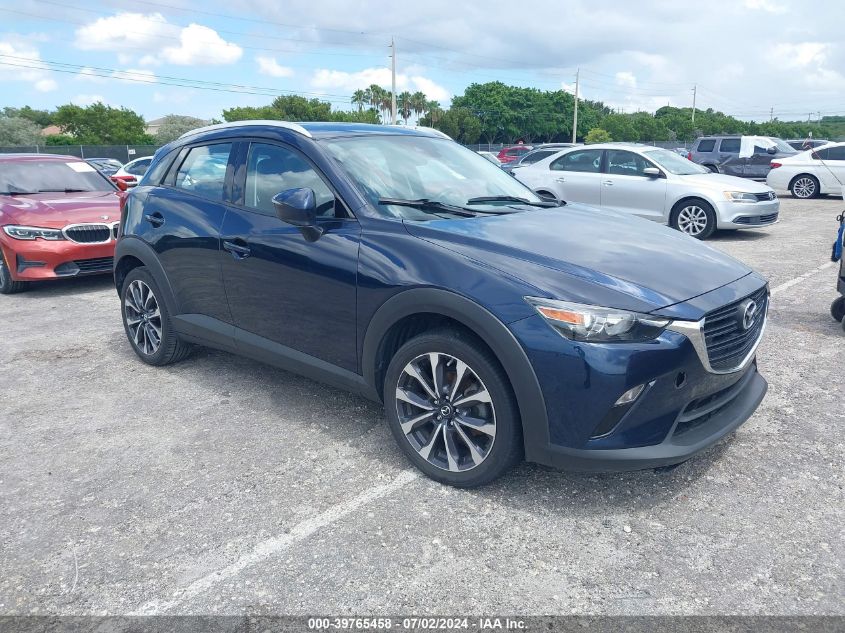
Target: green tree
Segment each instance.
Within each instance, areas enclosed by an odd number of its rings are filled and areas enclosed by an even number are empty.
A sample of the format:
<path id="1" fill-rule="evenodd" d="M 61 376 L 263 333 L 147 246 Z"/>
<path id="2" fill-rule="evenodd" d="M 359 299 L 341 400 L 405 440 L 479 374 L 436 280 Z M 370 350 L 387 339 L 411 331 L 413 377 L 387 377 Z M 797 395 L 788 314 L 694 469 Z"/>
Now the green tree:
<path id="1" fill-rule="evenodd" d="M 41 128 L 30 120 L 19 116 L 2 116 L 0 119 L 0 146 L 21 146 L 36 145 L 44 141 L 41 136 Z"/>
<path id="2" fill-rule="evenodd" d="M 27 105 L 21 108 L 9 107 L 4 106 L 2 116 L 11 118 L 16 117 L 27 119 L 42 128 L 53 124 L 54 113 L 44 110 L 36 110 Z"/>
<path id="3" fill-rule="evenodd" d="M 155 134 L 155 140 L 156 144 L 163 145 L 172 141 L 178 138 L 183 134 L 196 128 L 208 125 L 207 121 L 194 117 L 178 115 L 167 115 Z"/>
<path id="4" fill-rule="evenodd" d="M 426 95 L 422 91 L 417 91 L 411 95 L 410 106 L 416 118 L 418 123 L 422 114 L 426 112 L 427 104 L 428 103 Z"/>
<path id="5" fill-rule="evenodd" d="M 585 143 L 588 144 L 605 143 L 613 140 L 608 131 L 601 128 L 592 128 L 587 134 L 585 138 Z"/>
<path id="6" fill-rule="evenodd" d="M 482 129 L 481 123 L 471 110 L 465 108 L 451 108 L 444 113 L 437 127 L 442 131 L 453 139 L 461 143 L 468 144 L 472 144 L 476 143 L 481 135 Z"/>
<path id="7" fill-rule="evenodd" d="M 152 140 L 144 131 L 145 125 L 144 119 L 134 111 L 124 108 L 114 108 L 99 102 L 86 107 L 70 104 L 60 106 L 55 113 L 55 122 L 65 134 L 72 136 L 77 143 L 95 145 L 132 144 L 151 144 Z"/>
<path id="8" fill-rule="evenodd" d="M 407 124 L 412 112 L 412 106 L 411 101 L 412 97 L 411 93 L 407 91 L 404 91 L 397 96 L 397 113 L 404 120 L 405 126 Z"/>
<path id="9" fill-rule="evenodd" d="M 365 105 L 368 105 L 368 96 L 364 90 L 359 89 L 354 92 L 351 99 L 351 103 L 357 106 L 359 112 L 362 112 Z"/>

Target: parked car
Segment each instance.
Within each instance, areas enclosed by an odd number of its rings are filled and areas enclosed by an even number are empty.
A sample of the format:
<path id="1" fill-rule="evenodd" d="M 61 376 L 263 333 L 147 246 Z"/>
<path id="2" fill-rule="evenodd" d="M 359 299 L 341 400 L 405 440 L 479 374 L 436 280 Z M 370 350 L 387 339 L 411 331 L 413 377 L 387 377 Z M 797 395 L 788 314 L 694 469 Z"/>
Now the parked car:
<path id="1" fill-rule="evenodd" d="M 108 158 L 86 158 L 86 163 L 87 162 L 101 173 L 107 177 L 113 176 L 123 165 L 119 160 Z"/>
<path id="2" fill-rule="evenodd" d="M 842 187 L 845 182 L 845 142 L 839 142 L 796 154 L 785 158 L 771 161 L 771 168 L 766 183 L 773 188 L 783 190 L 788 189 L 794 197 L 805 199 L 817 197 L 822 194 L 842 195 Z"/>
<path id="3" fill-rule="evenodd" d="M 502 164 L 494 153 L 487 151 L 477 151 L 477 153 L 498 167 Z"/>
<path id="4" fill-rule="evenodd" d="M 799 152 L 829 144 L 830 140 L 807 138 L 809 139 L 790 139 L 784 141 L 798 152 Z"/>
<path id="5" fill-rule="evenodd" d="M 118 190 L 108 179 L 85 161 L 71 156 L 36 154 L 0 155 L 0 287 L 0 293 L 7 294 L 22 291 L 32 281 L 111 272 L 117 227 L 120 215 Z"/>
<path id="6" fill-rule="evenodd" d="M 689 160 L 702 165 L 714 172 L 739 177 L 757 179 L 765 179 L 769 171 L 772 160 L 794 155 L 796 151 L 781 139 L 771 137 L 731 135 L 727 136 L 711 136 L 698 138 L 688 156 Z"/>
<path id="7" fill-rule="evenodd" d="M 578 146 L 573 143 L 552 143 L 548 144 L 544 144 L 524 154 L 518 159 L 509 163 L 502 165 L 502 169 L 510 173 L 516 167 L 529 165 L 557 153 L 563 149 Z"/>
<path id="8" fill-rule="evenodd" d="M 515 161 L 533 149 L 533 147 L 529 145 L 515 145 L 517 146 L 505 147 L 496 155 L 501 164 L 506 164 Z"/>
<path id="9" fill-rule="evenodd" d="M 758 228 L 776 223 L 779 212 L 779 200 L 771 188 L 763 184 L 730 176 L 716 174 L 667 150 L 645 145 L 607 143 L 565 150 L 532 165 L 515 169 L 514 176 L 543 197 L 587 204 L 596 207 L 634 215 L 666 224 L 698 239 L 706 239 L 717 229 Z"/>
<path id="10" fill-rule="evenodd" d="M 388 427 L 411 462 L 430 477 L 450 485 L 471 486 L 489 482 L 522 458 L 562 468 L 610 470 L 645 468 L 682 462 L 731 432 L 752 414 L 768 389 L 753 360 L 767 319 L 767 281 L 745 265 L 682 234 L 642 220 L 574 204 L 560 209 L 471 151 L 435 132 L 358 124 L 241 121 L 198 129 L 159 150 L 146 176 L 126 197 L 114 274 L 127 340 L 141 361 L 160 366 L 184 359 L 193 343 L 212 346 L 268 362 L 385 403 Z M 194 171 L 211 160 L 227 169 Z"/>
<path id="11" fill-rule="evenodd" d="M 111 177 L 114 180 L 121 180 L 130 188 L 136 186 L 141 177 L 143 176 L 150 165 L 152 160 L 152 156 L 147 156 L 138 158 L 128 162 L 115 172 Z"/>

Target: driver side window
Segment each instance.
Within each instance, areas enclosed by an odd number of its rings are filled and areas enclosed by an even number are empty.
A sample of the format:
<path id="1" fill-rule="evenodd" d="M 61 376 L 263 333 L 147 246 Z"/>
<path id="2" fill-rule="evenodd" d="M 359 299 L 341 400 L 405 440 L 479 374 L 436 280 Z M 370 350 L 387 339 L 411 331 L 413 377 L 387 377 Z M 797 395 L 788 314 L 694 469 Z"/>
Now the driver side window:
<path id="1" fill-rule="evenodd" d="M 329 218 L 336 217 L 336 202 L 335 195 L 309 163 L 294 151 L 277 145 L 253 143 L 250 147 L 247 165 L 245 188 L 245 206 L 266 215 L 275 216 L 272 198 L 278 193 L 295 188 L 311 188 L 315 194 L 318 217 Z"/>

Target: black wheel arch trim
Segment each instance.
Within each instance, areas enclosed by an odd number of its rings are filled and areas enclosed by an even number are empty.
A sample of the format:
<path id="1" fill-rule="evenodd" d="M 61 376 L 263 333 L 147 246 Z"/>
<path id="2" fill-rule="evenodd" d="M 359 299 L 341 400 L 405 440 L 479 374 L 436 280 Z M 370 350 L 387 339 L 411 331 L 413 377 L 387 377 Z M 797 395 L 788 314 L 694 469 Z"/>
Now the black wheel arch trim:
<path id="1" fill-rule="evenodd" d="M 445 290 L 433 288 L 416 288 L 403 291 L 387 300 L 377 311 L 370 321 L 364 336 L 361 355 L 361 364 L 364 379 L 378 397 L 379 388 L 376 382 L 380 368 L 376 366 L 379 350 L 384 337 L 394 325 L 404 318 L 422 313 L 432 313 L 453 319 L 473 332 L 487 344 L 501 364 L 513 388 L 521 418 L 526 460 L 531 461 L 542 461 L 541 456 L 547 452 L 550 440 L 547 414 L 543 394 L 533 368 L 524 350 L 507 326 L 486 309 L 468 298 Z"/>
<path id="2" fill-rule="evenodd" d="M 171 315 L 180 314 L 179 305 L 171 285 L 154 249 L 140 238 L 127 236 L 120 239 L 115 250 L 113 274 L 116 289 L 119 294 L 121 290 L 117 282 L 117 271 L 120 266 L 120 262 L 127 257 L 133 257 L 141 261 L 153 277 L 161 292 L 167 307 Z"/>

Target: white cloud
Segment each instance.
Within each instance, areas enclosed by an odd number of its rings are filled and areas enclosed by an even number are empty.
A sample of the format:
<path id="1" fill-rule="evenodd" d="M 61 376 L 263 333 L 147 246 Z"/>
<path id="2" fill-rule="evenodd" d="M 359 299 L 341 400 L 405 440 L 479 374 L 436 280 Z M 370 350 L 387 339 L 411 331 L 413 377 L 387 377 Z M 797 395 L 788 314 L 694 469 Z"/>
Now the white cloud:
<path id="1" fill-rule="evenodd" d="M 291 77 L 294 73 L 293 69 L 280 65 L 274 57 L 266 56 L 257 56 L 256 59 L 259 69 L 259 73 L 279 78 L 286 77 Z"/>
<path id="2" fill-rule="evenodd" d="M 58 84 L 52 77 L 51 73 L 40 57 L 39 51 L 27 44 L 14 41 L 14 37 L 0 42 L 0 61 L 4 61 L 11 65 L 0 65 L 0 81 L 24 81 L 30 83 L 35 90 L 41 92 L 49 92 L 58 88 Z"/>
<path id="3" fill-rule="evenodd" d="M 169 23 L 161 13 L 148 14 L 125 12 L 99 19 L 76 30 L 75 47 L 85 50 L 103 50 L 117 53 L 120 62 L 128 64 L 131 58 L 127 52 L 148 47 L 152 52 L 142 57 L 139 64 L 146 66 L 159 64 L 163 61 L 178 65 L 216 65 L 235 63 L 243 54 L 241 47 L 225 40 L 212 28 L 193 23 L 183 28 Z"/>
<path id="4" fill-rule="evenodd" d="M 768 0 L 744 0 L 744 5 L 747 9 L 754 10 L 761 10 L 766 12 L 778 14 L 785 13 L 787 10 L 785 6 Z"/>
<path id="5" fill-rule="evenodd" d="M 88 106 L 100 102 L 108 105 L 107 100 L 102 95 L 96 94 L 80 94 L 75 96 L 70 100 L 72 104 L 80 106 Z"/>
<path id="6" fill-rule="evenodd" d="M 94 83 L 104 83 L 107 79 L 100 75 L 101 72 L 89 67 L 83 67 L 77 74 L 75 78 L 78 80 Z"/>
<path id="7" fill-rule="evenodd" d="M 144 69 L 126 69 L 128 70 L 114 71 L 111 75 L 112 78 L 125 82 L 132 83 L 155 83 L 157 78 L 155 73 L 152 71 Z"/>
<path id="8" fill-rule="evenodd" d="M 633 73 L 626 71 L 622 71 L 615 74 L 615 80 L 618 85 L 622 86 L 627 88 L 636 89 L 637 85 L 637 81 L 635 76 Z"/>
<path id="9" fill-rule="evenodd" d="M 243 51 L 240 47 L 221 38 L 215 30 L 198 24 L 191 24 L 182 30 L 179 37 L 180 43 L 179 47 L 170 46 L 163 49 L 161 56 L 167 62 L 178 65 L 214 65 L 235 63 L 242 55 Z"/>
<path id="10" fill-rule="evenodd" d="M 780 63 L 788 68 L 796 68 L 805 67 L 813 64 L 818 65 L 822 64 L 826 61 L 830 49 L 830 45 L 826 43 L 816 42 L 805 42 L 797 44 L 785 43 L 776 44 L 772 51 L 773 57 L 777 59 Z"/>
<path id="11" fill-rule="evenodd" d="M 354 90 L 366 88 L 373 84 L 389 89 L 391 85 L 391 71 L 386 68 L 370 68 L 355 72 L 348 72 L 335 70 L 319 69 L 314 73 L 311 82 L 311 86 L 317 89 L 335 93 L 339 91 L 351 94 Z M 404 73 L 396 73 L 396 80 L 397 92 L 408 91 L 423 91 L 429 99 L 444 101 L 450 99 L 450 94 L 448 90 L 429 78 L 419 75 L 410 76 Z"/>

